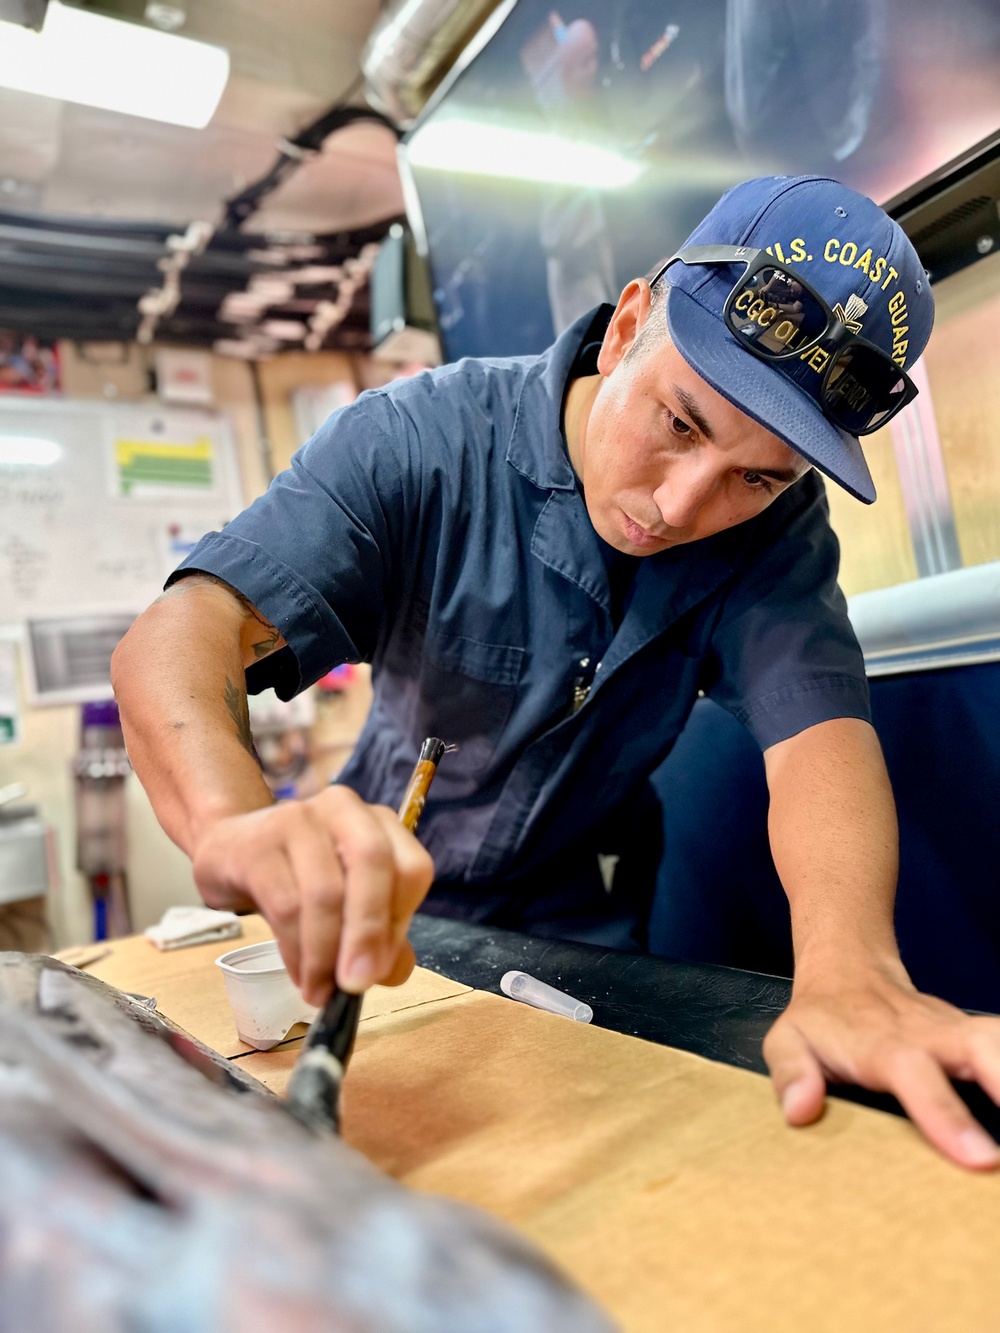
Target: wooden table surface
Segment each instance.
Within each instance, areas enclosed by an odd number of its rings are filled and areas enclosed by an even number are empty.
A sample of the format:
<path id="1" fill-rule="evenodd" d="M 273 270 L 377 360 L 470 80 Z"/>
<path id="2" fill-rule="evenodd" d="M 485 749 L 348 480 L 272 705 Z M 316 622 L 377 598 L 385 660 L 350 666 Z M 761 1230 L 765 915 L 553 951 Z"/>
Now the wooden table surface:
<path id="1" fill-rule="evenodd" d="M 836 1100 L 816 1127 L 793 1132 L 784 1125 L 765 1077 L 604 1029 L 572 1023 L 419 969 L 403 988 L 370 992 L 344 1092 L 344 1137 L 390 1175 L 414 1187 L 483 1206 L 533 1239 L 632 1333 L 1000 1333 L 1000 1175 L 965 1174 L 936 1155 L 904 1119 Z M 244 939 L 161 954 L 143 937 L 112 942 L 110 953 L 87 970 L 117 986 L 155 996 L 162 1012 L 281 1094 L 294 1063 L 301 1035 L 264 1054 L 238 1041 L 214 958 L 232 948 L 270 937 L 262 920 L 244 917 Z"/>

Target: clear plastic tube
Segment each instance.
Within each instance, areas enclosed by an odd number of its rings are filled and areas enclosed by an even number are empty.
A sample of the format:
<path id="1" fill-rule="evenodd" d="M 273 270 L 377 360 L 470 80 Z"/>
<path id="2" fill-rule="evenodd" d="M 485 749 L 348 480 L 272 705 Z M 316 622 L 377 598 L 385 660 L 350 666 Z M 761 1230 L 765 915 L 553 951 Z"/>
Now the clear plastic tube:
<path id="1" fill-rule="evenodd" d="M 500 981 L 501 991 L 509 997 L 578 1022 L 589 1023 L 593 1017 L 593 1010 L 589 1005 L 523 972 L 517 970 L 505 972 Z"/>

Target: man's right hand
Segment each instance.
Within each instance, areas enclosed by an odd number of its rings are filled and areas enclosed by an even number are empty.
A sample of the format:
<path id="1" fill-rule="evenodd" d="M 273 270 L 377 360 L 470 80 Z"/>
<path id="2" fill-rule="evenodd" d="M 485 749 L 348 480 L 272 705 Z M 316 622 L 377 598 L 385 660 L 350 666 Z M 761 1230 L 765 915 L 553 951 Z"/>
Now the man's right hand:
<path id="1" fill-rule="evenodd" d="M 324 1004 L 336 980 L 343 989 L 359 993 L 375 982 L 398 984 L 408 976 L 415 960 L 405 937 L 409 921 L 431 885 L 434 867 L 426 851 L 387 808 L 368 805 L 347 787 L 334 786 L 307 800 L 274 804 L 253 750 L 244 678 L 245 668 L 282 649 L 285 641 L 272 622 L 235 590 L 209 575 L 191 575 L 175 585 L 139 617 L 113 654 L 112 673 L 130 757 L 166 833 L 191 857 L 197 885 L 209 906 L 261 912 L 272 926 L 289 973 L 310 1003 Z"/>
<path id="2" fill-rule="evenodd" d="M 192 856 L 195 881 L 206 903 L 217 908 L 246 907 L 248 898 L 270 923 L 290 975 L 308 1002 L 321 1007 L 331 994 L 334 978 L 343 990 L 359 993 L 372 984 L 401 984 L 411 973 L 415 956 L 405 937 L 410 920 L 433 882 L 433 864 L 428 853 L 388 807 L 366 805 L 351 789 L 336 785 L 307 800 L 286 802 L 216 820 L 200 835 Z"/>

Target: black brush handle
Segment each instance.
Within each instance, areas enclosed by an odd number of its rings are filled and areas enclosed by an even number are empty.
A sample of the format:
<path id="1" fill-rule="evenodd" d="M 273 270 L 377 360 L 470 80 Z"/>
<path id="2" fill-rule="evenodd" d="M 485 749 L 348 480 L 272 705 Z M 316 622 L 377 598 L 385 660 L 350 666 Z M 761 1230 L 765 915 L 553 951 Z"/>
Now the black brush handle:
<path id="1" fill-rule="evenodd" d="M 330 999 L 312 1024 L 305 1040 L 303 1050 L 321 1046 L 343 1065 L 347 1064 L 354 1046 L 361 1009 L 363 996 L 342 991 L 335 987 Z"/>
<path id="2" fill-rule="evenodd" d="M 343 992 L 335 986 L 329 1000 L 311 1025 L 289 1083 L 286 1101 L 289 1111 L 304 1124 L 313 1129 L 339 1132 L 339 1105 L 341 1086 L 356 1038 L 363 996 Z M 425 740 L 399 812 L 400 821 L 412 832 L 416 827 L 437 765 L 448 748 L 440 738 L 431 737 Z"/>
<path id="3" fill-rule="evenodd" d="M 287 1107 L 300 1122 L 315 1130 L 339 1132 L 339 1109 L 341 1085 L 356 1037 L 363 996 L 345 992 L 336 988 L 327 1003 L 311 1025 L 290 1081 L 287 1096 Z"/>

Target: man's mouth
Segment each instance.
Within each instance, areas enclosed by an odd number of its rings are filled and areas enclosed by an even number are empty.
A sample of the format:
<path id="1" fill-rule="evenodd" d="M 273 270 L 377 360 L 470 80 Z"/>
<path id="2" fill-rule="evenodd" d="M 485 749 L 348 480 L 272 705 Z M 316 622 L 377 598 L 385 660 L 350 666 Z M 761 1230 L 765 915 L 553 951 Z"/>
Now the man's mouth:
<path id="1" fill-rule="evenodd" d="M 639 524 L 623 511 L 625 534 L 630 544 L 639 548 L 652 548 L 669 544 L 669 539 L 655 535 Z"/>

